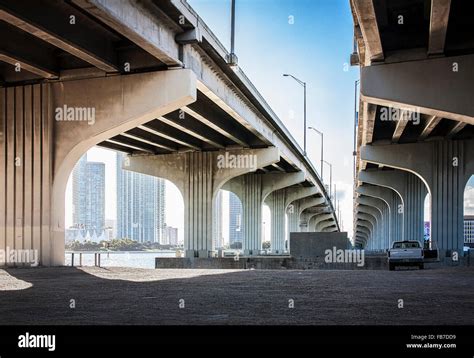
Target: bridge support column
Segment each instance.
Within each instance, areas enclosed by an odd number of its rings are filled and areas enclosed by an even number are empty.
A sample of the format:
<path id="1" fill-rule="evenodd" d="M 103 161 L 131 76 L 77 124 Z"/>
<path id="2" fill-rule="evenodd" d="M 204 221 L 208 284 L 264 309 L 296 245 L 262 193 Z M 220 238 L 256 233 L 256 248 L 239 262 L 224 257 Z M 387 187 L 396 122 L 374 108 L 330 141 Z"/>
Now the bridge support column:
<path id="1" fill-rule="evenodd" d="M 231 179 L 253 171 L 258 168 L 273 164 L 279 160 L 279 153 L 277 148 L 269 148 L 265 149 L 248 149 L 229 151 L 199 152 L 158 155 L 134 156 L 129 157 L 129 165 L 125 169 L 170 180 L 177 186 L 183 196 L 185 213 L 184 226 L 185 253 L 186 257 L 209 257 L 213 247 L 213 229 L 212 225 L 213 219 L 215 198 L 219 189 Z M 231 156 L 254 157 L 256 161 L 255 167 L 243 167 L 239 168 L 222 166 L 223 158 Z M 253 196 L 250 189 L 246 199 L 253 200 Z"/>
<path id="2" fill-rule="evenodd" d="M 383 243 L 383 249 L 389 248 L 394 241 L 402 240 L 403 222 L 403 217 L 399 209 L 401 204 L 401 200 L 398 194 L 391 189 L 375 185 L 365 184 L 358 187 L 356 191 L 360 194 L 379 199 L 384 201 L 387 206 L 389 220 L 388 220 L 390 227 L 390 233 L 389 237 L 386 237 Z"/>
<path id="3" fill-rule="evenodd" d="M 308 223 L 308 232 L 315 232 L 316 230 L 316 219 L 320 216 L 326 214 L 330 214 L 327 207 L 323 206 L 324 207 L 313 207 L 309 208 L 302 212 L 302 213 L 300 217 L 300 221 Z"/>
<path id="4" fill-rule="evenodd" d="M 311 208 L 318 209 L 326 209 L 326 199 L 320 196 L 316 197 L 308 197 L 300 200 L 299 211 L 299 230 L 302 232 L 310 232 L 309 222 L 311 217 L 307 215 L 306 210 Z"/>
<path id="5" fill-rule="evenodd" d="M 258 255 L 261 249 L 262 225 L 262 206 L 267 197 L 273 192 L 304 181 L 305 177 L 302 171 L 297 173 L 255 174 L 248 174 L 236 177 L 226 183 L 224 188 L 235 193 L 241 199 L 243 211 L 243 217 L 242 221 L 243 231 L 243 249 L 245 255 Z M 277 236 L 272 232 L 272 238 L 278 247 L 284 247 L 284 206 L 280 205 L 285 202 L 281 199 L 271 199 L 275 204 L 276 208 L 275 217 L 279 216 L 278 220 L 283 222 L 283 230 L 280 223 L 276 224 L 278 227 L 276 232 Z"/>
<path id="6" fill-rule="evenodd" d="M 302 199 L 312 196 L 319 193 L 318 187 L 300 187 L 302 188 L 289 189 L 287 197 L 285 203 L 287 209 L 288 219 L 288 228 L 287 239 L 288 245 L 290 241 L 289 236 L 291 232 L 299 232 L 300 230 L 299 224 L 300 210 L 300 204 Z M 290 249 L 288 246 L 288 250 Z"/>
<path id="7" fill-rule="evenodd" d="M 403 216 L 403 238 L 406 240 L 414 240 L 423 241 L 424 229 L 424 202 L 427 191 L 423 182 L 415 175 L 406 171 L 396 170 L 372 170 L 370 171 L 361 171 L 359 174 L 359 180 L 363 182 L 379 185 L 392 189 L 399 195 L 402 202 L 402 206 L 399 210 Z"/>
<path id="8" fill-rule="evenodd" d="M 373 249 L 381 249 L 381 243 L 384 238 L 384 225 L 382 215 L 380 211 L 375 208 L 371 206 L 363 205 L 359 204 L 356 208 L 357 214 L 361 214 L 370 216 L 373 220 L 375 224 L 375 234 L 373 240 Z"/>
<path id="9" fill-rule="evenodd" d="M 282 253 L 286 250 L 285 245 L 285 201 L 286 193 L 284 189 L 273 192 L 269 195 L 266 201 L 270 208 L 271 214 L 271 249 L 273 253 Z"/>
<path id="10" fill-rule="evenodd" d="M 0 187 L 7 190 L 0 190 L 0 227 L 6 230 L 0 230 L 0 247 L 38 250 L 39 264 L 47 266 L 64 265 L 65 196 L 67 181 L 76 163 L 89 148 L 107 139 L 195 101 L 196 97 L 196 77 L 189 69 L 122 76 L 116 76 L 0 88 Z M 78 115 L 78 110 L 86 109 L 89 118 Z"/>
<path id="11" fill-rule="evenodd" d="M 289 234 L 292 232 L 298 232 L 300 231 L 299 224 L 299 207 L 300 203 L 299 200 L 295 200 L 287 209 L 288 219 L 288 232 L 287 239 L 289 243 Z"/>
<path id="12" fill-rule="evenodd" d="M 361 158 L 366 161 L 385 165 L 416 173 L 424 182 L 429 189 L 431 196 L 431 235 L 432 246 L 441 250 L 443 255 L 447 251 L 457 251 L 462 254 L 464 237 L 463 222 L 463 201 L 465 185 L 474 171 L 474 140 L 443 140 L 434 142 L 427 142 L 412 144 L 395 144 L 383 146 L 365 146 L 361 148 Z"/>

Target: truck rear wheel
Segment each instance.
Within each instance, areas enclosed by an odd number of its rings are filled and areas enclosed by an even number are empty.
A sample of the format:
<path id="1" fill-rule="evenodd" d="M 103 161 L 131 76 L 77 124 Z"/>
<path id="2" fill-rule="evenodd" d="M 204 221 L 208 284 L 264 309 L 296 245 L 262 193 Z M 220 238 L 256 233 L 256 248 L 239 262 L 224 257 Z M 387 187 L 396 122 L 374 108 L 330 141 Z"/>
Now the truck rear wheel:
<path id="1" fill-rule="evenodd" d="M 422 270 L 424 269 L 424 264 L 422 263 L 420 264 L 419 265 L 419 269 Z"/>
<path id="2" fill-rule="evenodd" d="M 393 263 L 389 263 L 389 270 L 392 271 L 395 269 L 395 265 Z"/>

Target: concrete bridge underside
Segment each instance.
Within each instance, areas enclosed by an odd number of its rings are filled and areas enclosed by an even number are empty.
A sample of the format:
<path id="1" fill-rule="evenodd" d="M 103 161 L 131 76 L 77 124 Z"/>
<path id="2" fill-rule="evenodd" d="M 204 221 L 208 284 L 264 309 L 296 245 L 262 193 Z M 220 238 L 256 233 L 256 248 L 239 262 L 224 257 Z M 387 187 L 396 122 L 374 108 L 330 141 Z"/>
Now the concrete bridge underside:
<path id="1" fill-rule="evenodd" d="M 464 191 L 468 180 L 474 172 L 474 112 L 472 104 L 474 73 L 473 69 L 474 51 L 466 25 L 474 20 L 472 3 L 454 0 L 424 2 L 400 1 L 396 4 L 388 1 L 351 0 L 357 50 L 351 57 L 352 63 L 361 67 L 359 117 L 357 128 L 356 176 L 354 211 L 355 243 L 373 249 L 386 249 L 396 240 L 424 240 L 424 215 L 430 217 L 430 247 L 439 250 L 441 258 L 455 251 L 462 254 L 464 237 L 463 221 Z M 426 197 L 430 204 L 429 213 L 424 213 Z M 403 21 L 409 21 L 411 26 L 404 26 Z"/>
<path id="2" fill-rule="evenodd" d="M 65 192 L 67 181 L 75 164 L 86 151 L 95 145 L 127 153 L 124 168 L 170 180 L 180 189 L 185 205 L 185 248 L 187 256 L 208 257 L 212 250 L 212 218 L 216 214 L 214 200 L 219 189 L 229 189 L 238 195 L 244 207 L 244 249 L 247 254 L 258 254 L 261 247 L 261 209 L 266 202 L 272 210 L 272 248 L 279 253 L 284 252 L 289 231 L 307 230 L 309 219 L 324 215 L 324 223 L 311 229 L 338 231 L 339 227 L 332 203 L 316 171 L 283 125 L 240 69 L 231 68 L 227 62 L 229 54 L 189 5 L 182 1 L 74 0 L 70 2 L 42 1 L 27 4 L 11 0 L 0 3 L 0 148 L 0 220 L 0 248 L 39 249 L 41 265 L 62 265 L 64 261 Z M 222 165 L 222 158 L 253 160 L 245 165 Z M 80 117 L 92 109 L 94 118 Z M 59 20 L 74 17 L 74 23 Z M 287 215 L 289 230 L 285 229 Z"/>

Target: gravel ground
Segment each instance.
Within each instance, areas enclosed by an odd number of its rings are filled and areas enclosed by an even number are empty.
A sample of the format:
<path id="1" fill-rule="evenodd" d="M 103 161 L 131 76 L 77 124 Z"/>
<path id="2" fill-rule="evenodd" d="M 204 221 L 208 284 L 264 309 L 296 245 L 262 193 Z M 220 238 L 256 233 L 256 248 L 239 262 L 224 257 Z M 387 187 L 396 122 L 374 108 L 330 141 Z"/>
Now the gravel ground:
<path id="1" fill-rule="evenodd" d="M 474 270 L 466 268 L 451 268 L 396 271 L 290 270 L 152 270 L 129 268 L 64 268 L 13 269 L 0 270 L 0 310 L 1 324 L 243 324 L 273 324 L 278 325 L 295 324 L 338 325 L 395 324 L 474 325 Z M 75 308 L 71 308 L 71 299 L 75 299 Z M 403 308 L 399 308 L 399 299 L 403 300 Z M 293 301 L 295 308 L 288 308 Z"/>

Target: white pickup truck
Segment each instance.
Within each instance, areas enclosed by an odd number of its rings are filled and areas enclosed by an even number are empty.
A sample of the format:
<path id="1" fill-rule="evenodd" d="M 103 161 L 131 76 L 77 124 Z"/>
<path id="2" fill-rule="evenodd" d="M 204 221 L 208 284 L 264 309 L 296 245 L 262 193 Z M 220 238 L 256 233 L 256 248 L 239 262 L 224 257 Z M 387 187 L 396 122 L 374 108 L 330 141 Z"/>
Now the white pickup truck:
<path id="1" fill-rule="evenodd" d="M 424 255 L 422 247 L 418 241 L 412 240 L 414 241 L 398 241 L 394 242 L 392 248 L 388 250 L 388 258 L 389 270 L 394 270 L 395 266 L 404 265 L 415 265 L 422 269 L 424 268 Z"/>

